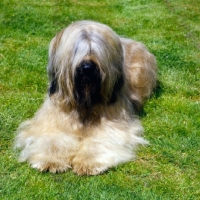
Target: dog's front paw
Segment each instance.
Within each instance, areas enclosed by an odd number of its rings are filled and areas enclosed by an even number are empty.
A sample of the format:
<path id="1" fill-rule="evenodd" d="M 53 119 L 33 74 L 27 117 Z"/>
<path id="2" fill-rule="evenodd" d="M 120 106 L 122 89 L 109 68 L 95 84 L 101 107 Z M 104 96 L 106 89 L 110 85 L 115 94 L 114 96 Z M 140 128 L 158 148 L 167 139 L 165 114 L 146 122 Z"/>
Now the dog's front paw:
<path id="1" fill-rule="evenodd" d="M 102 173 L 108 169 L 109 168 L 100 163 L 92 160 L 92 159 L 87 160 L 77 159 L 79 158 L 74 158 L 73 163 L 72 161 L 73 172 L 79 175 L 97 175 Z"/>
<path id="2" fill-rule="evenodd" d="M 38 169 L 38 170 L 42 172 L 47 171 L 51 172 L 52 173 L 60 173 L 65 172 L 70 168 L 72 167 L 66 162 L 59 162 L 47 161 L 39 162 L 33 161 L 31 162 L 30 163 L 32 168 Z"/>

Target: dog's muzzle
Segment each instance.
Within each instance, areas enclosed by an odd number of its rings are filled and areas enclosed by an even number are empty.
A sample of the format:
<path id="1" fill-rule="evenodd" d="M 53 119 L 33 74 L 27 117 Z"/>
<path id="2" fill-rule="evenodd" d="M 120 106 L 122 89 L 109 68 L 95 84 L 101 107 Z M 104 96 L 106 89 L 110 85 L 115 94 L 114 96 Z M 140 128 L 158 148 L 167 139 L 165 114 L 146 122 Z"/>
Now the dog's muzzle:
<path id="1" fill-rule="evenodd" d="M 79 105 L 81 105 L 87 107 L 91 107 L 93 106 L 100 101 L 101 79 L 100 71 L 96 63 L 90 60 L 83 60 L 77 68 L 75 74 L 75 92 L 74 90 L 75 99 Z"/>
<path id="2" fill-rule="evenodd" d="M 99 73 L 98 72 L 98 69 L 95 63 L 91 61 L 84 61 L 80 64 L 80 68 L 79 71 L 80 69 L 79 75 L 81 76 L 83 84 L 85 83 L 86 85 L 91 83 L 94 82 L 95 74 Z"/>

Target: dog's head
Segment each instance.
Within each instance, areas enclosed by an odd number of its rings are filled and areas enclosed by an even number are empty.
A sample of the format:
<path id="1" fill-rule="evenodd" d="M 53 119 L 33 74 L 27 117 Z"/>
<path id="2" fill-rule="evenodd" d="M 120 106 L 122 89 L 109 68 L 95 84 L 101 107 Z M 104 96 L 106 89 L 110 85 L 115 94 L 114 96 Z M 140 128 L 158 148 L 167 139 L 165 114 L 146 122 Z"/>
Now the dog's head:
<path id="1" fill-rule="evenodd" d="M 50 83 L 49 90 L 49 94 L 52 95 L 56 94 L 59 97 L 66 100 L 66 102 L 76 106 L 92 107 L 98 104 L 110 104 L 116 102 L 118 93 L 120 92 L 124 82 L 124 73 L 123 71 L 124 59 L 122 46 L 119 37 L 112 29 L 105 25 L 96 22 L 88 21 L 80 21 L 70 25 L 55 36 L 50 43 L 48 71 Z"/>

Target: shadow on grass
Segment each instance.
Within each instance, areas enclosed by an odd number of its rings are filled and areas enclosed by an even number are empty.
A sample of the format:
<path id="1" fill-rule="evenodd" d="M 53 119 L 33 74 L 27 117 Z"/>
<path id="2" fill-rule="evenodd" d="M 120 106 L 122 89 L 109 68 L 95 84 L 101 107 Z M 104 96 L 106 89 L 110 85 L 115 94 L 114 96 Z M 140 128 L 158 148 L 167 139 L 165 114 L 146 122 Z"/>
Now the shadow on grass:
<path id="1" fill-rule="evenodd" d="M 154 89 L 152 94 L 151 97 L 152 98 L 158 99 L 162 94 L 163 92 L 163 86 L 162 82 L 158 80 L 155 88 Z"/>
<path id="2" fill-rule="evenodd" d="M 162 81 L 157 80 L 157 82 L 156 86 L 153 91 L 152 96 L 151 94 L 150 99 L 152 98 L 157 99 L 163 94 L 163 86 L 161 82 Z M 145 109 L 144 109 L 146 102 L 145 102 L 143 107 L 139 110 L 136 110 L 136 114 L 141 118 L 144 118 L 146 115 Z"/>

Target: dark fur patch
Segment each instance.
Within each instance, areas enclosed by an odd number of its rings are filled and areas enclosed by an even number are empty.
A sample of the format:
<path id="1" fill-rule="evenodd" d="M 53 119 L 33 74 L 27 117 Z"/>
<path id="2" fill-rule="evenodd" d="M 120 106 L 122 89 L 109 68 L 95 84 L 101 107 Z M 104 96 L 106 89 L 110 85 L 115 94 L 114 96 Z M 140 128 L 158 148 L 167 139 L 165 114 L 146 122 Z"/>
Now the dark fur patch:
<path id="1" fill-rule="evenodd" d="M 83 61 L 77 69 L 75 75 L 75 80 L 74 84 L 75 86 L 74 93 L 75 99 L 78 105 L 78 106 L 87 108 L 88 109 L 92 108 L 95 105 L 101 102 L 101 93 L 100 95 L 101 89 L 101 77 L 99 69 L 96 64 L 92 61 L 86 61 Z"/>
<path id="2" fill-rule="evenodd" d="M 109 104 L 112 104 L 116 102 L 117 100 L 117 95 L 121 89 L 124 84 L 124 79 L 123 75 L 121 75 L 116 82 L 113 89 L 112 94 L 110 99 Z"/>
<path id="3" fill-rule="evenodd" d="M 55 94 L 58 89 L 57 79 L 55 73 L 51 73 L 53 74 L 49 75 L 50 79 L 51 79 L 49 87 L 48 92 L 50 96 L 54 94 L 54 92 Z"/>

